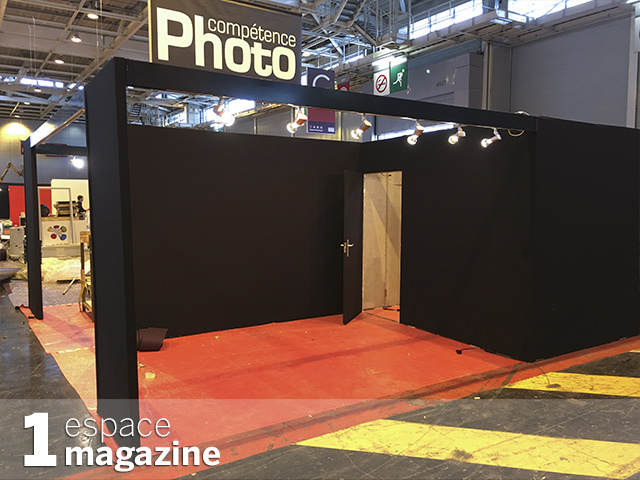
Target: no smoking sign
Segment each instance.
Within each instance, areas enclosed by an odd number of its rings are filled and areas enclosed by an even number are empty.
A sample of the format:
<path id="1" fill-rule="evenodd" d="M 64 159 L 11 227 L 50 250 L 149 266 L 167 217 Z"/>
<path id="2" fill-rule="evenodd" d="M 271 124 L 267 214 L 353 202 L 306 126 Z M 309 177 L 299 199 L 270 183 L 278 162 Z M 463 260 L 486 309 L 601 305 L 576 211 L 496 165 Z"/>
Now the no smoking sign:
<path id="1" fill-rule="evenodd" d="M 374 73 L 374 95 L 388 95 L 390 92 L 389 69 Z"/>

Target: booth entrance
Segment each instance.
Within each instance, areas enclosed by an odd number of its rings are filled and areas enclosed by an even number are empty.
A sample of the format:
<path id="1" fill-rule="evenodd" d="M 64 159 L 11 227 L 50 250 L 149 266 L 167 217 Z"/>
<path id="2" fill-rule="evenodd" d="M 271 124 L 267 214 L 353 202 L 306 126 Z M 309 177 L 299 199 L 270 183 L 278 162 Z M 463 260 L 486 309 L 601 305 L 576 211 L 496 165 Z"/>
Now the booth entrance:
<path id="1" fill-rule="evenodd" d="M 346 324 L 363 310 L 389 307 L 399 310 L 400 300 L 401 221 L 402 217 L 402 171 L 380 172 L 363 174 L 359 172 L 345 171 L 345 182 L 344 239 L 341 245 L 344 254 L 343 297 L 343 322 Z"/>
<path id="2" fill-rule="evenodd" d="M 363 207 L 363 309 L 386 308 L 397 308 L 400 303 L 400 263 L 401 241 L 402 191 L 402 171 L 370 173 L 364 175 Z"/>

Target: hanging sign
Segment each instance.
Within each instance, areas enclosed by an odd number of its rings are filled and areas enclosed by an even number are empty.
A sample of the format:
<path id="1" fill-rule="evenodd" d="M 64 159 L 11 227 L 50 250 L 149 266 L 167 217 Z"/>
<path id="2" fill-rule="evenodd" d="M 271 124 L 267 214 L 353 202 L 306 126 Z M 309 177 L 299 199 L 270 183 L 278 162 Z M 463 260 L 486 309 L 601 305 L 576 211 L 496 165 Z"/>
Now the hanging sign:
<path id="1" fill-rule="evenodd" d="M 312 108 L 307 108 L 308 119 L 307 124 L 307 133 L 335 134 L 335 112 L 331 110 Z M 312 68 L 307 68 L 307 86 L 311 87 L 333 89 L 335 88 L 335 72 L 332 70 L 327 70 Z"/>
<path id="2" fill-rule="evenodd" d="M 251 7 L 223 0 L 148 0 L 150 58 L 152 62 L 272 80 L 295 83 L 300 83 L 301 45 L 301 16 L 267 10 L 263 8 Z"/>
<path id="3" fill-rule="evenodd" d="M 349 80 L 347 80 L 337 85 L 337 89 L 341 91 L 350 91 L 350 84 Z"/>
<path id="4" fill-rule="evenodd" d="M 403 91 L 407 89 L 408 79 L 408 74 L 407 63 L 403 63 L 403 64 L 391 67 L 390 70 L 390 93 L 394 93 L 399 91 Z"/>
<path id="5" fill-rule="evenodd" d="M 384 95 L 388 95 L 390 92 L 390 84 L 389 80 L 390 74 L 390 69 L 386 69 L 381 71 L 374 73 L 373 82 L 374 94 L 379 96 Z"/>

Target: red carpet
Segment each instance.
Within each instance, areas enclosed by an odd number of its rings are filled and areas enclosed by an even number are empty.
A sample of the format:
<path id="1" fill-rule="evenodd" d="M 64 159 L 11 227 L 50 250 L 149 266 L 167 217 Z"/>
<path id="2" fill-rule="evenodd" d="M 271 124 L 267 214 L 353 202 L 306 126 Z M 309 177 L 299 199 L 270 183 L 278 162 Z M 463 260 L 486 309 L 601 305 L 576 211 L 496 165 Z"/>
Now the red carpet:
<path id="1" fill-rule="evenodd" d="M 380 309 L 363 313 L 346 326 L 335 316 L 271 324 L 165 340 L 160 352 L 139 352 L 140 415 L 147 418 L 169 418 L 172 433 L 164 439 L 153 436 L 143 440 L 143 445 L 153 447 L 179 439 L 180 445 L 205 445 L 218 447 L 227 462 L 367 421 L 419 408 L 438 399 L 457 398 L 499 386 L 508 380 L 513 381 L 538 375 L 541 369 L 548 372 L 640 347 L 640 339 L 634 338 L 533 364 L 525 364 L 477 349 L 464 350 L 461 355 L 456 353 L 464 344 L 397 323 L 397 312 Z M 47 351 L 53 354 L 63 373 L 78 392 L 90 410 L 95 411 L 95 383 L 93 323 L 74 306 L 45 307 L 44 321 L 30 319 L 30 325 Z M 194 471 L 171 470 L 136 469 L 135 478 L 171 478 Z M 114 470 L 107 468 L 85 473 L 77 478 L 112 478 Z"/>
<path id="2" fill-rule="evenodd" d="M 141 365 L 139 379 L 142 412 L 154 418 L 161 413 L 179 422 L 179 428 L 172 428 L 172 432 L 190 432 L 186 435 L 166 439 L 202 443 L 212 439 L 229 437 L 289 420 L 315 416 L 327 411 L 352 407 L 368 399 L 403 398 L 406 391 L 517 364 L 514 360 L 489 354 L 481 350 L 471 350 L 460 356 L 454 351 L 466 345 L 371 315 L 363 314 L 345 326 L 338 316 L 280 323 L 165 340 L 161 352 L 140 352 L 138 356 Z"/>

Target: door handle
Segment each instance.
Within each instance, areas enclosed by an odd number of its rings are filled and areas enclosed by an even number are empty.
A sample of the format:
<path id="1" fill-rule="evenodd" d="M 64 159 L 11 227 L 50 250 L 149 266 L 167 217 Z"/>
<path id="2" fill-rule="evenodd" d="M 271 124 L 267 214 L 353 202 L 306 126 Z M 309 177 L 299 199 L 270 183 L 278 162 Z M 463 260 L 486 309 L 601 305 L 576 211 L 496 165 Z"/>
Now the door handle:
<path id="1" fill-rule="evenodd" d="M 349 239 L 348 239 L 343 243 L 339 245 L 343 248 L 343 253 L 346 254 L 347 257 L 349 257 L 349 251 L 351 247 L 354 247 L 354 244 L 349 243 Z"/>

